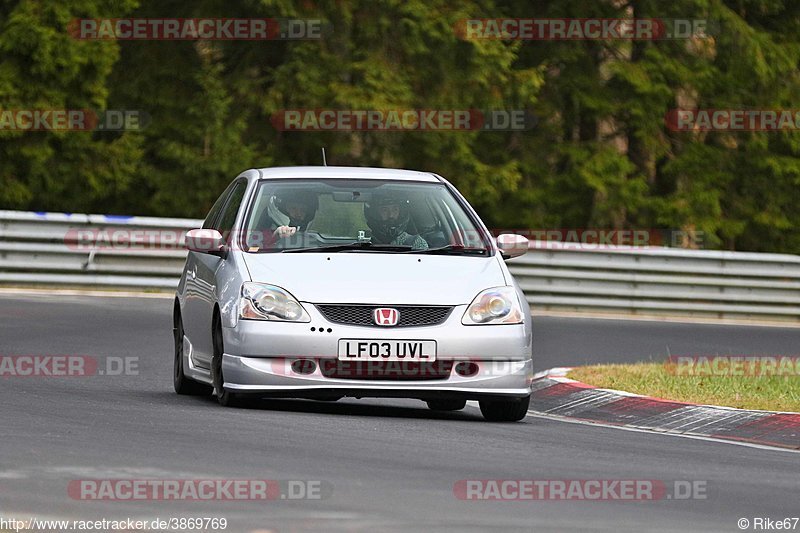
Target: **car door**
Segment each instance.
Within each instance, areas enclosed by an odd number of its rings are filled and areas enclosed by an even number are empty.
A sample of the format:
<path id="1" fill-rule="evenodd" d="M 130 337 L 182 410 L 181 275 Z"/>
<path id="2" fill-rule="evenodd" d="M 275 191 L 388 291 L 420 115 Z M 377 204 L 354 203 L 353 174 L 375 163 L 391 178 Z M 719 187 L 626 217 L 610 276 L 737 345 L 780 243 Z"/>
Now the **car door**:
<path id="1" fill-rule="evenodd" d="M 184 301 L 182 312 L 184 331 L 193 348 L 192 361 L 194 365 L 198 364 L 195 353 L 208 328 L 204 321 L 206 304 L 202 300 L 197 281 L 197 273 L 199 257 L 205 254 L 189 251 L 184 269 L 183 289 Z M 236 183 L 232 182 L 217 199 L 206 217 L 202 229 L 214 229 L 222 211 Z"/>
<path id="2" fill-rule="evenodd" d="M 212 332 L 212 319 L 214 306 L 216 302 L 216 288 L 226 280 L 218 280 L 217 276 L 224 259 L 215 255 L 204 253 L 194 253 L 195 258 L 194 287 L 197 297 L 197 305 L 196 318 L 200 328 L 195 346 L 195 351 L 193 359 L 194 364 L 203 368 L 210 368 L 213 353 Z M 247 180 L 242 178 L 235 181 L 232 186 L 223 208 L 211 227 L 217 230 L 229 241 L 232 237 L 232 229 L 241 206 L 247 187 Z"/>

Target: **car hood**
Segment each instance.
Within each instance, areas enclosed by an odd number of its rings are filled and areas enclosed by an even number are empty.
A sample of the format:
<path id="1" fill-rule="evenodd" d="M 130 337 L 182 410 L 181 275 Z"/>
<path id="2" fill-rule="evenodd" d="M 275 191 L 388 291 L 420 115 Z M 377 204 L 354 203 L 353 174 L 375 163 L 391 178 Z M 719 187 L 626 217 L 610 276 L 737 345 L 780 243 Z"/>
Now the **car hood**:
<path id="1" fill-rule="evenodd" d="M 456 305 L 470 303 L 479 292 L 487 288 L 506 285 L 497 257 L 474 257 L 409 254 L 357 253 L 286 253 L 242 254 L 253 281 L 277 285 L 290 292 L 300 301 L 314 303 L 358 303 Z"/>

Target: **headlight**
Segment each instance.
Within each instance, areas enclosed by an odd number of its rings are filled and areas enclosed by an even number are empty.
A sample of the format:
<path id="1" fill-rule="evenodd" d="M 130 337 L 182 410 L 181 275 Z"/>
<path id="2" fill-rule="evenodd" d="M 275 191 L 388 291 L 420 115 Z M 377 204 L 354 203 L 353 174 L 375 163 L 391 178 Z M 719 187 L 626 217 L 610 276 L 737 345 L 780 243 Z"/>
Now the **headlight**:
<path id="1" fill-rule="evenodd" d="M 302 306 L 291 294 L 277 286 L 265 284 L 247 282 L 243 284 L 240 305 L 240 317 L 244 319 L 269 320 L 296 322 L 310 322 L 310 317 Z"/>
<path id="2" fill-rule="evenodd" d="M 518 324 L 523 322 L 523 313 L 515 289 L 511 287 L 499 287 L 481 291 L 468 307 L 462 319 L 462 324 L 467 325 L 512 324 Z"/>

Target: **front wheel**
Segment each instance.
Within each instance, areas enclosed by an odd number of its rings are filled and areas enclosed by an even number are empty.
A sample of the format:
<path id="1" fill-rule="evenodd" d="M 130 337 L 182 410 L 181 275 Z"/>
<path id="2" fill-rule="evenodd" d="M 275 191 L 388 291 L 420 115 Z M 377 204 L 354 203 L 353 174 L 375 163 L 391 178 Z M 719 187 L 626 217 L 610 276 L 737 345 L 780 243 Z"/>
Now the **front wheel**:
<path id="1" fill-rule="evenodd" d="M 506 422 L 510 422 L 522 420 L 526 416 L 530 401 L 530 396 L 518 399 L 497 401 L 483 400 L 479 401 L 480 409 L 484 417 L 487 421 Z"/>
<path id="2" fill-rule="evenodd" d="M 226 407 L 243 407 L 246 403 L 246 398 L 239 394 L 229 391 L 224 388 L 224 379 L 222 369 L 222 359 L 224 351 L 221 328 L 218 318 L 215 317 L 212 336 L 213 344 L 213 351 L 211 368 L 212 380 L 214 388 L 214 394 L 219 404 Z"/>

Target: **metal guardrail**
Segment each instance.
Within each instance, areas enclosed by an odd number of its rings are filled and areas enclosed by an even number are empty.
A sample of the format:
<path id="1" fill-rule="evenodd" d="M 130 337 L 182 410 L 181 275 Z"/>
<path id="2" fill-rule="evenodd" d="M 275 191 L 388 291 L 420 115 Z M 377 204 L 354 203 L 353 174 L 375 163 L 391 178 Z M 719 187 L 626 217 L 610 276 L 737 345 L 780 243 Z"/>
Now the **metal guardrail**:
<path id="1" fill-rule="evenodd" d="M 162 290 L 175 289 L 187 253 L 183 248 L 185 232 L 201 226 L 202 220 L 97 215 L 0 211 L 0 283 L 7 285 L 59 285 Z M 164 249 L 147 245 L 154 237 L 166 245 Z M 122 230 L 123 240 L 134 241 L 131 247 L 115 237 L 118 230 Z"/>
<path id="2" fill-rule="evenodd" d="M 624 247 L 604 248 L 534 241 L 527 255 L 509 261 L 509 268 L 524 291 L 531 306 L 537 310 L 565 310 L 613 312 L 627 314 L 662 314 L 730 318 L 753 317 L 800 322 L 800 256 L 791 255 L 689 250 L 653 247 L 639 248 Z M 0 285 L 58 285 L 167 290 L 175 288 L 186 254 L 182 248 L 185 232 L 202 224 L 199 220 L 140 217 L 0 211 Z M 133 248 L 116 243 L 114 231 L 120 229 L 135 240 L 138 232 L 142 243 L 151 242 L 154 236 L 174 249 Z M 86 246 L 86 238 L 100 246 Z"/>
<path id="3" fill-rule="evenodd" d="M 672 249 L 652 247 L 640 248 L 592 249 L 554 243 L 533 242 L 530 253 L 509 262 L 509 267 L 533 307 L 539 309 L 614 311 L 629 314 L 661 314 L 729 318 L 750 318 L 755 317 L 800 322 L 800 256 L 793 255 Z"/>

